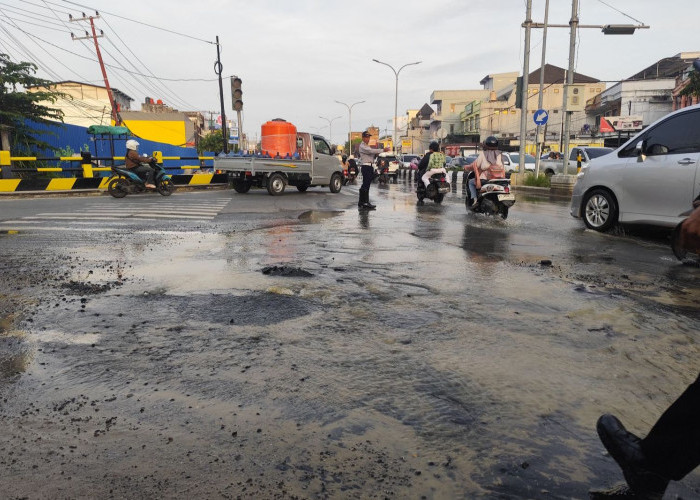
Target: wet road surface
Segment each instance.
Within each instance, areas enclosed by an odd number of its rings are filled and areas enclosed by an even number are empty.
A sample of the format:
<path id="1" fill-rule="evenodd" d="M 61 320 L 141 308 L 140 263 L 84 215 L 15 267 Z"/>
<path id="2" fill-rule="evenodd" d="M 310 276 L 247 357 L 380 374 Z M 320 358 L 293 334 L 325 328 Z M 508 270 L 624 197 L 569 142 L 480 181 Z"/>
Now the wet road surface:
<path id="1" fill-rule="evenodd" d="M 459 189 L 439 205 L 417 206 L 409 184 L 371 187 L 377 212 L 356 211 L 357 187 L 347 186 L 337 196 L 320 189 L 271 197 L 262 191 L 175 193 L 166 210 L 158 197 L 62 199 L 39 209 L 5 215 L 0 222 L 0 246 L 3 250 L 0 307 L 0 481 L 11 498 L 101 497 L 348 498 L 584 498 L 589 488 L 622 481 L 621 475 L 598 441 L 594 424 L 601 412 L 615 413 L 632 431 L 643 435 L 698 372 L 700 311 L 699 269 L 679 264 L 669 251 L 665 234 L 648 237 L 627 229 L 610 236 L 588 231 L 568 214 L 568 205 L 521 195 L 506 221 L 466 213 Z M 667 497 L 700 498 L 700 473 L 670 487 Z"/>

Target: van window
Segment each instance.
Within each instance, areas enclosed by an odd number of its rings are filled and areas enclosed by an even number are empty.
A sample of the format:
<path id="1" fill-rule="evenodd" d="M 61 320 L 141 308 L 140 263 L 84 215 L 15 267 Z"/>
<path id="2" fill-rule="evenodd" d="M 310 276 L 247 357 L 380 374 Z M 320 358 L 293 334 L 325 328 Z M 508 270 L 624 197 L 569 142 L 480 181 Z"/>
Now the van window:
<path id="1" fill-rule="evenodd" d="M 645 132 L 620 152 L 619 157 L 630 157 L 635 155 L 636 144 L 640 141 L 644 141 L 644 153 L 649 156 L 654 156 L 670 154 L 700 153 L 700 136 L 697 132 L 700 128 L 700 111 L 693 111 L 679 114 L 672 117 Z"/>
<path id="2" fill-rule="evenodd" d="M 322 137 L 314 136 L 314 145 L 317 153 L 329 155 L 331 154 L 331 149 L 327 142 Z"/>

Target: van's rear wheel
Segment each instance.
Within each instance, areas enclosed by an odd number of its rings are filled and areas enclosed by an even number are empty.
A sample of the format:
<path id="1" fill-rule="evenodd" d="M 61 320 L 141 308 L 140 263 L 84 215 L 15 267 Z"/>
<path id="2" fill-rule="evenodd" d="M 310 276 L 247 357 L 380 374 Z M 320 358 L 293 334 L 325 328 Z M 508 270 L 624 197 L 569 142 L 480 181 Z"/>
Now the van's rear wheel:
<path id="1" fill-rule="evenodd" d="M 267 185 L 267 189 L 269 194 L 273 196 L 281 195 L 284 191 L 286 186 L 286 182 L 284 176 L 278 173 L 274 173 L 269 177 Z"/>
<path id="2" fill-rule="evenodd" d="M 610 192 L 602 189 L 595 189 L 586 198 L 583 205 L 583 218 L 585 223 L 588 228 L 603 232 L 609 229 L 616 223 L 618 216 L 618 209 L 614 198 Z"/>
<path id="3" fill-rule="evenodd" d="M 247 181 L 243 181 L 237 180 L 238 181 L 233 181 L 233 187 L 236 192 L 242 194 L 246 193 L 251 189 L 252 183 Z"/>

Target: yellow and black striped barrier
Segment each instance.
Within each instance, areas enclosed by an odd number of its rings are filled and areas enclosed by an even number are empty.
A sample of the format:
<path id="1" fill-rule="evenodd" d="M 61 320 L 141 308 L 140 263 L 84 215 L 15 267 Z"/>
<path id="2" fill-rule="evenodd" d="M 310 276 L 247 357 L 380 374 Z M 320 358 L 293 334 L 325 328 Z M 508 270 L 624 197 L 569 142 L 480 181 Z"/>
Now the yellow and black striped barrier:
<path id="1" fill-rule="evenodd" d="M 11 156 L 9 151 L 0 151 L 0 167 L 4 173 L 8 171 L 15 175 L 24 173 L 37 174 L 29 178 L 6 178 L 0 179 L 0 193 L 40 191 L 106 190 L 110 176 L 94 176 L 95 172 L 110 172 L 112 168 L 96 166 L 93 162 L 97 160 L 118 161 L 124 161 L 124 156 L 116 157 L 94 158 L 88 153 L 83 153 L 79 156 L 61 157 L 29 157 Z M 224 173 L 193 173 L 200 168 L 200 165 L 192 166 L 166 167 L 166 170 L 193 170 L 192 174 L 172 174 L 173 184 L 181 186 L 204 186 L 228 183 L 228 175 Z M 12 161 L 19 162 L 27 162 L 38 161 L 47 162 L 52 161 L 77 162 L 81 166 L 72 168 L 50 167 L 24 168 L 12 168 Z M 155 151 L 152 156 L 160 163 L 169 160 L 196 160 L 200 162 L 206 160 L 213 160 L 213 156 L 183 157 L 164 157 L 161 152 Z M 81 176 L 53 178 L 40 177 L 40 173 L 62 173 L 65 172 L 78 172 Z"/>

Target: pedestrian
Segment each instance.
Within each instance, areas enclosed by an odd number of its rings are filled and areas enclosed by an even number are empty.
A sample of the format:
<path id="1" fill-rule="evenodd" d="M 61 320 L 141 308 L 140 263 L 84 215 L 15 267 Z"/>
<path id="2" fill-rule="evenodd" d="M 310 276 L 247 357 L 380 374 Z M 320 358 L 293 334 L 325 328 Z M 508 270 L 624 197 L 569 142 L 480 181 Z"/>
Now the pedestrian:
<path id="1" fill-rule="evenodd" d="M 147 164 L 155 160 L 153 158 L 139 155 L 138 152 L 139 143 L 135 140 L 131 139 L 126 141 L 126 145 L 127 151 L 125 157 L 125 167 L 133 172 L 142 179 L 145 179 L 145 187 L 151 189 L 156 189 L 154 182 L 155 171 Z"/>
<path id="2" fill-rule="evenodd" d="M 359 145 L 359 154 L 361 166 L 361 171 L 363 179 L 359 192 L 358 209 L 375 210 L 376 206 L 370 203 L 369 198 L 369 191 L 374 174 L 373 163 L 377 155 L 390 150 L 390 148 L 373 148 L 369 146 L 369 141 L 371 134 L 367 131 L 362 132 L 362 141 Z"/>
<path id="3" fill-rule="evenodd" d="M 597 421 L 597 431 L 604 446 L 622 470 L 626 483 L 607 490 L 593 490 L 588 494 L 591 500 L 633 499 L 640 500 L 661 500 L 670 480 L 679 481 L 700 464 L 700 374 L 697 379 L 689 385 L 683 394 L 664 412 L 651 429 L 645 438 L 641 439 L 627 430 L 617 418 L 609 414 L 602 415 Z M 695 224 L 691 223 L 686 226 L 687 233 L 693 235 L 696 239 L 700 239 L 700 207 L 694 210 Z"/>

